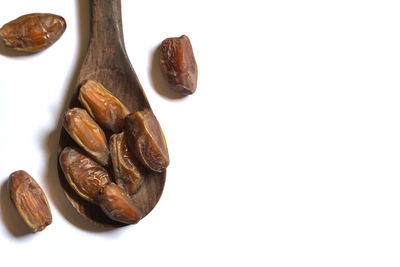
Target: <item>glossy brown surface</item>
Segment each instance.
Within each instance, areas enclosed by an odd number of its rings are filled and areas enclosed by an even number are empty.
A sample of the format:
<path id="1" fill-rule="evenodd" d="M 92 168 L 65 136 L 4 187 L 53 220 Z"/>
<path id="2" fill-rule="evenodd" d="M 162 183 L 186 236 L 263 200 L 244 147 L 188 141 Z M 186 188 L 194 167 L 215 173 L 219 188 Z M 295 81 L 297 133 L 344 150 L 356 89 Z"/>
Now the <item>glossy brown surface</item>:
<path id="1" fill-rule="evenodd" d="M 135 193 L 143 182 L 145 176 L 147 172 L 140 162 L 136 158 L 128 149 L 125 134 L 125 132 L 120 132 L 122 133 L 112 135 L 109 144 L 110 148 L 110 152 L 114 173 L 114 177 L 116 182 L 120 187 L 124 188 L 127 193 L 131 195 Z"/>
<path id="2" fill-rule="evenodd" d="M 28 14 L 20 17 L 4 25 L 0 30 L 0 36 L 3 40 L 6 46 L 15 50 L 30 52 L 37 52 L 46 49 L 58 40 L 64 32 L 66 28 L 66 23 L 64 18 L 58 15 L 42 13 L 35 13 L 33 14 Z"/>
<path id="3" fill-rule="evenodd" d="M 157 119 L 150 110 L 146 109 L 146 110 L 136 112 L 127 116 L 126 121 L 126 135 L 130 152 L 134 153 L 137 158 L 149 169 L 156 172 L 161 172 L 166 169 L 169 164 L 169 157 L 168 150 L 165 138 Z"/>
<path id="4" fill-rule="evenodd" d="M 64 115 L 63 126 L 64 128 L 69 134 L 76 143 L 93 157 L 97 161 L 104 166 L 109 163 L 109 152 L 106 137 L 103 131 L 100 127 L 91 117 L 84 109 L 78 108 L 74 108 L 67 110 Z"/>
<path id="5" fill-rule="evenodd" d="M 119 132 L 123 129 L 124 125 L 124 121 L 125 117 L 129 114 L 129 110 L 116 97 L 101 84 L 93 80 L 89 80 L 82 86 L 80 90 L 79 99 L 82 104 L 94 119 L 104 128 L 109 130 L 113 132 Z"/>
<path id="6" fill-rule="evenodd" d="M 141 213 L 139 209 L 135 204 L 131 198 L 117 185 L 113 183 L 109 183 L 104 186 L 99 196 L 99 204 L 104 213 L 112 220 L 127 224 L 134 224 L 138 222 L 142 217 Z"/>
<path id="7" fill-rule="evenodd" d="M 52 216 L 48 201 L 42 189 L 30 175 L 24 171 L 20 170 L 11 174 L 8 181 L 8 186 L 10 197 L 22 218 L 33 232 L 41 231 L 52 223 Z"/>
<path id="8" fill-rule="evenodd" d="M 161 45 L 160 56 L 160 62 L 162 71 L 172 89 L 183 95 L 193 94 L 197 87 L 197 80 L 198 72 L 197 65 L 190 40 L 186 35 L 174 38 L 168 38 L 163 41 Z"/>
<path id="9" fill-rule="evenodd" d="M 79 72 L 74 91 L 70 93 L 71 98 L 68 104 L 69 108 L 79 106 L 78 96 L 80 87 L 88 80 L 94 80 L 102 84 L 106 88 L 116 97 L 121 100 L 128 109 L 132 112 L 150 107 L 145 94 L 126 53 L 123 38 L 120 0 L 89 0 L 91 12 L 90 19 L 90 34 L 88 46 L 84 61 Z M 166 178 L 166 171 L 160 173 L 148 172 L 142 184 L 136 193 L 132 197 L 141 211 L 144 218 L 157 204 L 162 194 Z M 98 206 L 94 205 L 83 199 L 69 186 L 59 165 L 59 179 L 67 198 L 75 209 L 84 217 L 93 223 L 103 226 L 121 226 L 121 224 L 108 218 Z M 66 132 L 62 129 L 59 142 L 58 153 L 61 153 L 64 147 L 69 146 L 75 146 L 74 142 Z"/>
<path id="10" fill-rule="evenodd" d="M 71 188 L 84 199 L 95 204 L 99 193 L 101 189 L 106 183 L 111 182 L 109 175 L 104 168 L 81 151 L 70 147 L 65 147 L 59 157 L 59 161 L 64 174 Z"/>

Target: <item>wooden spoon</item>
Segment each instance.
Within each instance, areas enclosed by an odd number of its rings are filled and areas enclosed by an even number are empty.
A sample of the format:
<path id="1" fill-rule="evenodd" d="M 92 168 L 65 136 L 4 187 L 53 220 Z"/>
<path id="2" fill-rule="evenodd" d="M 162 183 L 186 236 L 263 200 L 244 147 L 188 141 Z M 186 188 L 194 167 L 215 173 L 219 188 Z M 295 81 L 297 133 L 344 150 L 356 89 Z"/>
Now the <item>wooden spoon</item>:
<path id="1" fill-rule="evenodd" d="M 90 19 L 91 25 L 88 49 L 78 77 L 77 83 L 68 106 L 69 108 L 80 106 L 78 99 L 79 88 L 86 81 L 90 79 L 98 81 L 102 84 L 124 103 L 127 108 L 132 112 L 145 109 L 151 109 L 141 85 L 132 67 L 126 52 L 123 37 L 121 17 L 121 4 L 120 0 L 90 0 L 91 15 Z M 100 208 L 86 201 L 73 191 L 66 180 L 59 164 L 58 165 L 58 170 L 60 182 L 68 199 L 76 210 L 83 216 L 94 223 L 106 226 L 120 226 L 123 225 L 110 219 L 102 212 Z M 161 196 L 164 187 L 166 176 L 166 172 L 159 173 L 149 172 L 139 190 L 132 198 L 136 201 L 144 216 L 145 216 L 154 208 Z M 64 129 L 62 128 L 59 143 L 58 150 L 58 156 L 65 146 L 77 146 Z"/>

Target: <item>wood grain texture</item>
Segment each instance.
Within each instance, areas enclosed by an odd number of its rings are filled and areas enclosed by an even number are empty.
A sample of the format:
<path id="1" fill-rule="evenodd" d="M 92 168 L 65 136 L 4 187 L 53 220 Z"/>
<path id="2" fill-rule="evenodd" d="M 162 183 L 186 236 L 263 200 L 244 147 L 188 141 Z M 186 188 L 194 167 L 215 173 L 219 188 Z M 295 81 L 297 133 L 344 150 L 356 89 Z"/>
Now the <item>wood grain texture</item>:
<path id="1" fill-rule="evenodd" d="M 69 104 L 69 108 L 81 106 L 78 100 L 79 87 L 86 81 L 90 79 L 100 82 L 118 98 L 120 99 L 131 112 L 142 110 L 146 108 L 151 109 L 146 96 L 126 53 L 123 36 L 121 16 L 121 4 L 120 0 L 90 0 L 91 16 L 91 25 L 89 41 L 87 52 L 79 74 L 76 86 Z M 94 223 L 105 226 L 122 226 L 123 224 L 111 220 L 102 212 L 100 208 L 84 200 L 73 191 L 66 180 L 59 164 L 58 165 L 59 180 L 62 186 L 68 199 L 72 205 L 80 214 Z M 151 211 L 160 199 L 164 187 L 166 176 L 166 172 L 159 173 L 149 172 L 138 192 L 132 197 L 145 216 Z M 64 129 L 62 129 L 58 148 L 58 156 L 65 146 L 77 146 Z M 106 133 L 108 140 L 111 133 L 107 132 Z"/>

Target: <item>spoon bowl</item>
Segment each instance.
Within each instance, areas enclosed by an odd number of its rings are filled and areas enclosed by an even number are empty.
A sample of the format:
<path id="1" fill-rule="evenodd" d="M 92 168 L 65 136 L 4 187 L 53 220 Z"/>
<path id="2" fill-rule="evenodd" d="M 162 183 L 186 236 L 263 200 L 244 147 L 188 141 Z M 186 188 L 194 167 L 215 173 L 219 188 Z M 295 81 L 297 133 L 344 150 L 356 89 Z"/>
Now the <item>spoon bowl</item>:
<path id="1" fill-rule="evenodd" d="M 88 80 L 94 80 L 102 84 L 112 93 L 132 112 L 145 109 L 151 109 L 146 96 L 126 53 L 123 37 L 121 14 L 121 4 L 120 0 L 89 0 L 91 10 L 89 43 L 85 58 L 81 67 L 78 77 L 77 82 L 67 108 L 77 107 L 81 107 L 78 97 L 80 86 Z M 93 223 L 104 226 L 116 227 L 126 225 L 109 219 L 98 206 L 90 203 L 79 196 L 69 185 L 58 162 L 58 172 L 60 182 L 67 198 L 75 209 L 84 217 Z M 148 172 L 140 188 L 132 197 L 136 202 L 144 217 L 155 207 L 161 196 L 164 187 L 166 176 L 166 171 L 160 173 L 152 172 Z M 65 146 L 70 146 L 77 147 L 77 145 L 63 128 L 60 135 L 58 150 L 58 156 Z M 106 131 L 107 140 L 112 133 Z M 112 169 L 108 170 L 112 175 Z"/>

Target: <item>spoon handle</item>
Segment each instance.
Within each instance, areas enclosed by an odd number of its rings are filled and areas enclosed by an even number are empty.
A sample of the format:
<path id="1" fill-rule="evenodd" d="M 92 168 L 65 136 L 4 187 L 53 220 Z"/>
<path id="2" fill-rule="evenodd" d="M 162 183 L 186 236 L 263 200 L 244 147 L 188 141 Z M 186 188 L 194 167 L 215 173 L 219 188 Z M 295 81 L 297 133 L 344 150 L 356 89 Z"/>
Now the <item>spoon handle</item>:
<path id="1" fill-rule="evenodd" d="M 103 69 L 109 69 L 113 70 L 120 69 L 122 65 L 127 67 L 129 71 L 134 73 L 133 69 L 127 55 L 124 43 L 121 14 L 121 0 L 89 0 L 90 14 L 90 28 L 88 49 L 78 77 L 78 85 L 85 81 L 91 74 Z M 140 84 L 137 79 L 136 74 L 133 74 L 138 86 L 140 87 Z"/>
<path id="2" fill-rule="evenodd" d="M 124 51 L 124 45 L 122 25 L 121 12 L 121 0 L 90 0 L 91 18 L 90 22 L 91 24 L 90 40 L 90 44 L 93 45 L 99 46 L 99 48 L 112 48 L 116 46 L 120 46 Z"/>

